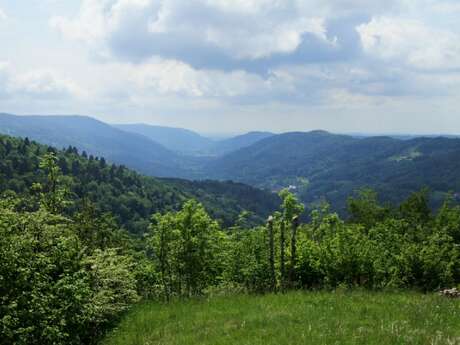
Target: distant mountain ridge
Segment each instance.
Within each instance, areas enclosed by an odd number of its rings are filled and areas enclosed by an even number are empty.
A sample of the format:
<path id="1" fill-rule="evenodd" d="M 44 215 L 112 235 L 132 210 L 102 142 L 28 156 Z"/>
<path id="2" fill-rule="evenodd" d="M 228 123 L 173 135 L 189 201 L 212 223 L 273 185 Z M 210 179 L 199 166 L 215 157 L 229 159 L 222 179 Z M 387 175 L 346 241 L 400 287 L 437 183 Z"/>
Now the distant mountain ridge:
<path id="1" fill-rule="evenodd" d="M 222 140 L 216 143 L 210 148 L 210 152 L 217 156 L 221 156 L 231 152 L 233 152 L 245 147 L 248 147 L 263 139 L 273 136 L 275 134 L 268 132 L 253 131 L 245 134 L 236 136 L 228 139 Z"/>
<path id="2" fill-rule="evenodd" d="M 226 155 L 208 163 L 205 173 L 216 179 L 230 179 L 259 187 L 275 190 L 285 187 L 293 188 L 307 204 L 326 200 L 332 203 L 335 209 L 344 210 L 347 198 L 360 188 L 371 187 L 380 193 L 382 200 L 394 203 L 400 202 L 412 192 L 427 186 L 433 191 L 435 207 L 439 205 L 449 191 L 460 192 L 460 139 L 454 139 L 441 137 L 433 138 L 419 138 L 402 140 L 388 137 L 355 138 L 350 136 L 333 134 L 323 131 L 285 133 L 264 139 L 250 146 Z"/>
<path id="3" fill-rule="evenodd" d="M 142 124 L 110 125 L 88 116 L 72 115 L 16 115 L 0 113 L 0 134 L 22 137 L 27 137 L 41 143 L 59 148 L 73 146 L 94 156 L 102 156 L 114 163 L 125 165 L 147 175 L 162 177 L 174 177 L 194 179 L 201 178 L 206 178 L 202 171 L 204 164 L 214 157 L 248 146 L 272 134 L 265 132 L 252 132 L 229 139 L 218 141 L 207 138 L 187 129 Z"/>
<path id="4" fill-rule="evenodd" d="M 256 184 L 261 180 L 279 175 L 284 176 L 288 174 L 292 175 L 293 171 L 298 169 L 299 159 L 305 160 L 313 160 L 317 156 L 322 156 L 323 151 L 340 143 L 353 141 L 353 138 L 343 135 L 332 135 L 324 131 L 313 131 L 308 133 L 302 132 L 291 132 L 268 137 L 259 141 L 248 147 L 242 148 L 210 162 L 206 168 L 207 172 L 219 178 L 233 178 L 237 180 L 247 180 L 252 184 Z M 250 170 L 250 176 L 247 175 Z"/>
<path id="5" fill-rule="evenodd" d="M 251 145 L 261 140 L 274 135 L 273 133 L 256 131 L 251 132 L 226 139 L 220 140 L 213 140 L 190 130 L 179 128 L 159 126 L 155 126 L 146 124 L 121 124 L 112 126 L 126 131 L 143 135 L 156 142 L 173 151 L 184 155 L 199 156 L 220 156 Z"/>
<path id="6" fill-rule="evenodd" d="M 180 160 L 176 154 L 157 143 L 141 135 L 120 130 L 93 118 L 85 116 L 19 116 L 7 114 L 0 114 L 0 133 L 14 136 L 27 137 L 41 143 L 61 148 L 69 146 L 74 146 L 96 156 L 103 156 L 114 163 L 126 165 L 148 175 L 163 176 L 183 176 L 183 172 L 180 166 Z"/>
<path id="7" fill-rule="evenodd" d="M 0 115 L 0 133 L 29 138 L 58 147 L 75 146 L 92 154 L 103 156 L 114 163 L 123 164 L 147 175 L 205 180 L 210 179 L 225 181 L 230 180 L 274 191 L 287 187 L 296 192 L 308 206 L 326 199 L 337 210 L 344 210 L 347 198 L 360 188 L 369 187 L 376 189 L 380 194 L 382 200 L 398 204 L 411 193 L 425 186 L 433 191 L 434 204 L 439 205 L 448 192 L 452 191 L 460 200 L 460 138 L 434 137 L 396 138 L 387 136 L 363 137 L 329 133 L 325 131 L 295 132 L 276 134 L 265 132 L 252 132 L 226 140 L 213 141 L 189 130 L 143 125 L 126 131 L 87 117 L 47 117 Z M 163 135 L 163 143 L 170 146 L 165 147 L 154 140 L 159 134 Z M 147 136 L 138 132 L 148 130 Z"/>
<path id="8" fill-rule="evenodd" d="M 143 135 L 152 140 L 177 153 L 189 154 L 192 155 L 201 153 L 214 144 L 214 141 L 208 138 L 202 136 L 197 133 L 187 129 L 141 124 L 115 124 L 113 126 L 122 130 Z"/>

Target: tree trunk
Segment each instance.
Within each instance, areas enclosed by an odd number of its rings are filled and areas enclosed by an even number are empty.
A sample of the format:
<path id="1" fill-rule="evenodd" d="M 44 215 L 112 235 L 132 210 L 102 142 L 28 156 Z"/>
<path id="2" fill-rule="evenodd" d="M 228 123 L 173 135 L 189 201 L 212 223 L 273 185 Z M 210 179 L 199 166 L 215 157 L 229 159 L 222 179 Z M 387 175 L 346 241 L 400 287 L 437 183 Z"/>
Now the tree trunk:
<path id="1" fill-rule="evenodd" d="M 285 218 L 284 215 L 281 221 L 280 232 L 280 260 L 281 280 L 280 284 L 281 288 L 281 291 L 284 292 L 285 288 L 285 282 L 286 278 L 285 269 Z"/>
<path id="2" fill-rule="evenodd" d="M 275 265 L 274 254 L 274 244 L 273 223 L 273 218 L 271 215 L 268 219 L 267 225 L 269 238 L 269 255 L 270 277 L 271 291 L 275 291 L 276 289 Z"/>
<path id="3" fill-rule="evenodd" d="M 297 258 L 296 257 L 296 240 L 297 230 L 299 223 L 298 215 L 292 218 L 292 224 L 291 245 L 291 258 L 290 269 L 290 273 L 289 280 L 292 287 L 295 283 L 296 278 L 295 273 L 295 267 Z"/>

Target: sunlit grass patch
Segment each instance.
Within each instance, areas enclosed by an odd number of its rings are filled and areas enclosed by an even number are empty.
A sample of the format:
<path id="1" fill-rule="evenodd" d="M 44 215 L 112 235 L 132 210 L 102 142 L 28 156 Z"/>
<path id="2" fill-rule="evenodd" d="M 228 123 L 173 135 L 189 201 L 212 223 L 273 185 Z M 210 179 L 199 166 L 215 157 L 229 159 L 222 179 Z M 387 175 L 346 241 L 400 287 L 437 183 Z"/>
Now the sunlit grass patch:
<path id="1" fill-rule="evenodd" d="M 435 295 L 426 295 L 414 293 L 376 293 L 360 292 L 340 293 L 318 292 L 299 293 L 280 295 L 219 297 L 206 300 L 178 301 L 167 305 L 153 302 L 140 305 L 127 315 L 119 326 L 105 341 L 104 345 L 164 345 L 177 344 L 183 345 L 208 344 L 217 345 L 244 344 L 248 345 L 334 344 L 460 344 L 460 301 L 443 298 Z"/>

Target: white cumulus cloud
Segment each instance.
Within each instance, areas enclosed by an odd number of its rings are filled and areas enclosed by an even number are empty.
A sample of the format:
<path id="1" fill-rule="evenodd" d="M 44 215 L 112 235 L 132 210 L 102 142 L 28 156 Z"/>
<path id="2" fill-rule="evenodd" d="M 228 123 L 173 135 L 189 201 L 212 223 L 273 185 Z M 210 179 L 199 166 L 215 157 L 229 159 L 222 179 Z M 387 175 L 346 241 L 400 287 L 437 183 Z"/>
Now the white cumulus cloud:
<path id="1" fill-rule="evenodd" d="M 44 100 L 61 99 L 71 97 L 83 97 L 84 93 L 81 88 L 72 81 L 61 77 L 51 70 L 34 70 L 23 72 L 19 72 L 14 69 L 10 63 L 0 61 L 0 95 L 13 99 L 16 98 L 28 98 L 38 100 Z"/>
<path id="2" fill-rule="evenodd" d="M 357 27 L 363 48 L 366 53 L 375 57 L 385 60 L 399 60 L 413 67 L 421 69 L 447 69 L 460 68 L 460 35 L 451 31 L 431 27 L 418 20 L 397 18 L 393 17 L 377 17 L 368 22 Z"/>
<path id="3" fill-rule="evenodd" d="M 217 59 L 221 57 L 232 59 L 246 59 L 251 60 L 269 57 L 274 54 L 283 54 L 295 52 L 307 34 L 327 44 L 334 45 L 334 38 L 328 38 L 324 18 L 300 11 L 296 1 L 240 0 L 233 1 L 223 0 L 190 0 L 185 2 L 180 0 L 83 0 L 79 13 L 75 18 L 55 17 L 51 19 L 51 25 L 70 38 L 79 39 L 89 42 L 97 42 L 117 55 L 129 55 L 134 58 L 149 58 L 153 56 L 180 59 L 186 62 L 192 61 L 199 54 L 206 59 Z"/>
<path id="4" fill-rule="evenodd" d="M 16 75 L 11 77 L 8 88 L 11 93 L 18 93 L 34 97 L 55 98 L 59 98 L 72 96 L 79 96 L 83 93 L 78 86 L 72 81 L 61 78 L 51 71 L 45 70 L 36 70 L 27 73 Z"/>

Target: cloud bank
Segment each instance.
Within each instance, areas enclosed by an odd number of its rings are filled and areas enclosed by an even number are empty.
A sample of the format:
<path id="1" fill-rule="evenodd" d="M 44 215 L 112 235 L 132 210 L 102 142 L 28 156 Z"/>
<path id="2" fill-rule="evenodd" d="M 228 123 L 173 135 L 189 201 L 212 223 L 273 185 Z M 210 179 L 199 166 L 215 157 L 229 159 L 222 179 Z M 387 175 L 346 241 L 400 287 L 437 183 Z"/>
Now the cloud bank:
<path id="1" fill-rule="evenodd" d="M 272 115 L 269 130 L 285 124 L 284 117 L 294 114 L 296 127 L 328 126 L 332 129 L 350 128 L 347 123 L 375 123 L 381 119 L 383 128 L 405 128 L 421 114 L 435 109 L 446 124 L 460 128 L 460 122 L 452 111 L 459 104 L 460 68 L 460 28 L 457 24 L 460 8 L 455 0 L 296 0 L 102 0 L 82 0 L 77 6 L 62 13 L 49 12 L 47 20 L 52 35 L 59 34 L 65 44 L 74 45 L 79 66 L 73 70 L 42 66 L 0 73 L 0 83 L 5 97 L 68 99 L 75 109 L 87 109 L 124 123 L 123 114 L 138 114 L 138 121 L 154 122 L 159 119 L 165 124 L 181 125 L 185 117 L 194 118 L 186 123 L 198 124 L 196 128 L 210 126 L 217 113 L 238 118 L 244 128 L 254 129 L 257 121 L 265 123 L 265 115 L 279 113 L 277 121 Z M 389 112 L 401 114 L 399 122 L 389 122 Z M 166 114 L 154 119 L 147 114 Z M 249 114 L 255 120 L 246 120 Z"/>

